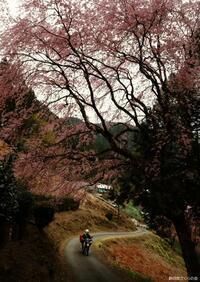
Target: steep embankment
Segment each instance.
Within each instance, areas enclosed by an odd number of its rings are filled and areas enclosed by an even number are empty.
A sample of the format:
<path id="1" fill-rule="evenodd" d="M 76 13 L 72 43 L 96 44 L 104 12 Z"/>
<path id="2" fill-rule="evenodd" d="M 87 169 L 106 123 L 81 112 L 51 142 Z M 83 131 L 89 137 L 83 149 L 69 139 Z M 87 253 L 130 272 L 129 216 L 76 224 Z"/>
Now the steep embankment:
<path id="1" fill-rule="evenodd" d="M 178 253 L 171 249 L 168 243 L 159 237 L 152 233 L 150 233 L 139 237 L 129 238 L 104 240 L 103 242 L 99 242 L 97 245 L 96 251 L 101 258 L 106 259 L 106 263 L 117 269 L 121 269 L 125 271 L 134 281 L 153 281 L 160 282 L 169 281 L 169 277 L 187 277 L 187 276 L 182 257 Z"/>

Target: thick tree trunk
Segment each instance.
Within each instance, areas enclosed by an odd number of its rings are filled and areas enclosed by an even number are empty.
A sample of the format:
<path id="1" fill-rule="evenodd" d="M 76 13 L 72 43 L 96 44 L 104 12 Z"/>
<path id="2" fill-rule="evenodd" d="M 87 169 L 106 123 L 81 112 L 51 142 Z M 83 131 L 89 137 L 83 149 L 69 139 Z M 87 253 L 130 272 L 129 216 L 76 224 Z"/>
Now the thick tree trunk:
<path id="1" fill-rule="evenodd" d="M 117 218 L 119 221 L 120 215 L 120 205 L 118 203 L 117 208 Z"/>
<path id="2" fill-rule="evenodd" d="M 6 220 L 0 216 L 0 249 L 4 248 L 4 247 L 9 239 L 9 230 L 10 226 Z"/>
<path id="3" fill-rule="evenodd" d="M 192 240 L 191 231 L 185 219 L 185 218 L 184 214 L 180 214 L 182 215 L 177 216 L 173 221 L 179 240 L 181 245 L 183 257 L 184 259 L 188 275 L 188 277 L 198 277 L 200 280 L 200 264 L 198 260 L 198 256 L 196 251 L 194 242 Z"/>

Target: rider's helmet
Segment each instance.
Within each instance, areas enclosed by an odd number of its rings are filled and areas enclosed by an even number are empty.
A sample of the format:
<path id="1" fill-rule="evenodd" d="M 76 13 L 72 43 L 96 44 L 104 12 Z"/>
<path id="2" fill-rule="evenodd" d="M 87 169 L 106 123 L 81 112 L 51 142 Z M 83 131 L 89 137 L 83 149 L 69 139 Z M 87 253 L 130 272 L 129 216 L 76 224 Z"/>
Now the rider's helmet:
<path id="1" fill-rule="evenodd" d="M 87 234 L 89 234 L 89 229 L 86 229 L 85 232 Z"/>

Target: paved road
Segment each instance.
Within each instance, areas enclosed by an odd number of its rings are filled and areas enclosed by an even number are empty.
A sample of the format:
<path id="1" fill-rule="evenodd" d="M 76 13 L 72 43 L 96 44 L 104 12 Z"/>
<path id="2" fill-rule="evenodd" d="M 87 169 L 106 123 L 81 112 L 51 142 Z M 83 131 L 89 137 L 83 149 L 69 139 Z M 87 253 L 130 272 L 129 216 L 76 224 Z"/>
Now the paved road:
<path id="1" fill-rule="evenodd" d="M 107 266 L 100 261 L 95 255 L 91 247 L 89 257 L 82 255 L 80 249 L 80 245 L 79 238 L 74 238 L 68 243 L 65 249 L 65 256 L 70 267 L 76 282 L 122 282 L 122 279 L 112 270 Z M 97 233 L 93 234 L 93 241 L 99 240 L 99 239 L 123 237 L 134 237 L 143 235 L 147 233 L 147 231 L 142 229 L 138 229 L 137 231 L 131 232 L 107 232 Z"/>

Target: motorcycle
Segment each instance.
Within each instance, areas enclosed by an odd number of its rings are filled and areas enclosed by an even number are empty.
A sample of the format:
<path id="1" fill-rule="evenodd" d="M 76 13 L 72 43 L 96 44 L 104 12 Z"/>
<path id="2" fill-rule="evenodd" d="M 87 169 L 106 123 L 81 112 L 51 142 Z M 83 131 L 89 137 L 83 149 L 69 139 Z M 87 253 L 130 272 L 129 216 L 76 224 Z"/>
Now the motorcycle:
<path id="1" fill-rule="evenodd" d="M 92 238 L 86 238 L 84 242 L 83 254 L 87 256 L 89 255 L 89 250 L 92 243 Z"/>

